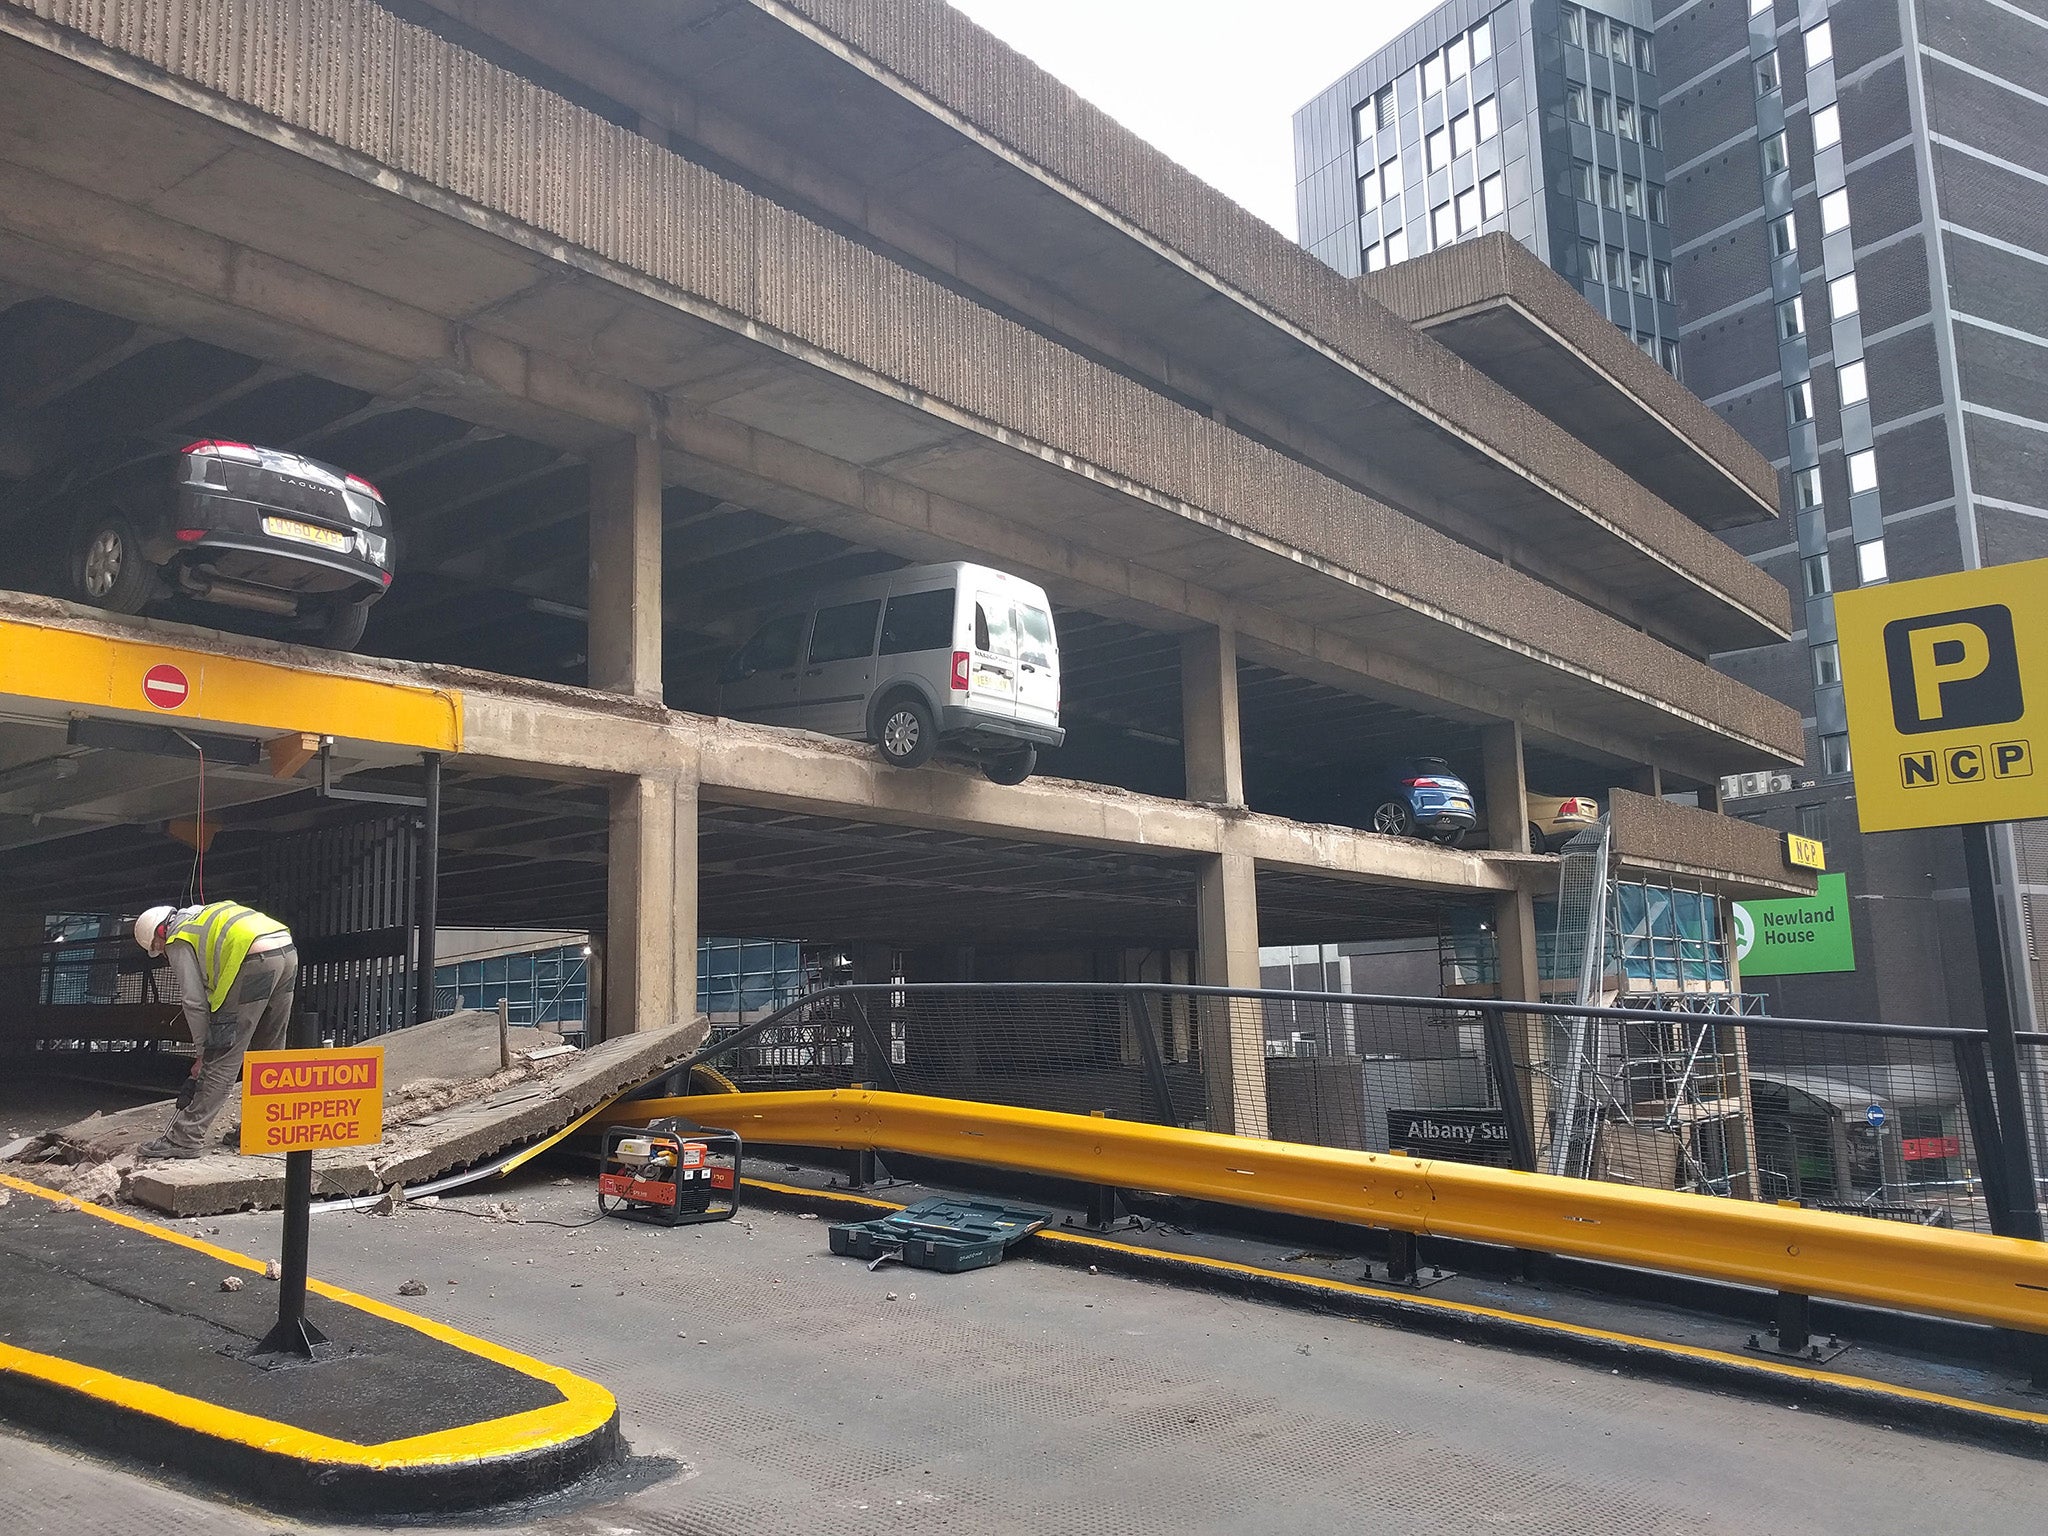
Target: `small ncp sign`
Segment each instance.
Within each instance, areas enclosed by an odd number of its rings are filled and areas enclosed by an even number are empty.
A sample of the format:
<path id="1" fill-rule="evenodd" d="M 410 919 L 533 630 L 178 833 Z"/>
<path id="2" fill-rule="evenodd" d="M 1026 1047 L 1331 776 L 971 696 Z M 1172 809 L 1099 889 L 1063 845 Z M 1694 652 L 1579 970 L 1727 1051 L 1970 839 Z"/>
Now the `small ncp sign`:
<path id="1" fill-rule="evenodd" d="M 2048 817 L 2048 772 L 2035 772 L 2036 738 L 2048 749 L 2048 559 L 1842 592 L 1835 607 L 1860 826 L 1868 832 Z"/>
<path id="2" fill-rule="evenodd" d="M 241 1152 L 250 1155 L 266 1155 L 375 1144 L 382 1140 L 384 1068 L 382 1046 L 253 1052 L 245 1057 L 241 1117 Z"/>

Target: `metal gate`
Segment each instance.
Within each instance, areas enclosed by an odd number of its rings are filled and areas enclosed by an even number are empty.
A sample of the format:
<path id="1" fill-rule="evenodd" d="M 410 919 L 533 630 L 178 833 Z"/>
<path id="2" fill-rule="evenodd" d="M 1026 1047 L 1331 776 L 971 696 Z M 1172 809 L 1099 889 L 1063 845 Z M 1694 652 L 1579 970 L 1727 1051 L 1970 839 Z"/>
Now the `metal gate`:
<path id="1" fill-rule="evenodd" d="M 270 839 L 263 849 L 260 874 L 261 906 L 293 929 L 301 961 L 297 1007 L 318 1016 L 322 1035 L 338 1043 L 352 1043 L 411 1023 L 415 1015 L 417 903 L 421 833 L 418 817 L 384 813 Z"/>

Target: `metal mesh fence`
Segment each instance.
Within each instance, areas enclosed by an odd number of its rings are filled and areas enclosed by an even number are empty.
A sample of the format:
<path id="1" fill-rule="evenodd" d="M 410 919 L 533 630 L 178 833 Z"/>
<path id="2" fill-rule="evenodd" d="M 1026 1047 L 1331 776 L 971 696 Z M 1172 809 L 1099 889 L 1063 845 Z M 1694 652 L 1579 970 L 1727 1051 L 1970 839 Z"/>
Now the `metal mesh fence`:
<path id="1" fill-rule="evenodd" d="M 1778 1019 L 1722 1012 L 1733 1000 L 1689 995 L 1655 1008 L 1611 1009 L 1143 985 L 966 985 L 848 986 L 823 991 L 764 1022 L 715 1034 L 706 1056 L 744 1090 L 862 1085 L 897 1091 L 1186 1126 L 1368 1151 L 1394 1150 L 1726 1198 L 1769 1200 L 1917 1223 L 1990 1230 L 1989 1173 L 1973 1127 L 1989 1112 L 1981 1032 Z M 2048 1037 L 2023 1041 L 2023 1064 L 2032 1072 L 2036 1166 L 2048 1166 Z"/>

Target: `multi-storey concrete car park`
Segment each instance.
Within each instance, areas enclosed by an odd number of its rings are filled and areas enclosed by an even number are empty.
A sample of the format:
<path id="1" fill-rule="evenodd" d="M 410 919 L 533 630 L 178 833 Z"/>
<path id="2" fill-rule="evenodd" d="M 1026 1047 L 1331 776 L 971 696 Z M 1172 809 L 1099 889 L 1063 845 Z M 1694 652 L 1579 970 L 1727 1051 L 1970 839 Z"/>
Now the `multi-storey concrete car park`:
<path id="1" fill-rule="evenodd" d="M 0 474 L 17 483 L 108 423 L 244 436 L 301 448 L 377 481 L 401 530 L 400 573 L 358 660 L 113 619 L 42 600 L 0 600 L 4 623 L 438 690 L 459 700 L 460 748 L 446 760 L 442 920 L 587 925 L 605 934 L 605 1028 L 692 1014 L 698 931 L 896 945 L 940 973 L 1021 977 L 1163 953 L 1176 976 L 1256 986 L 1258 946 L 1425 928 L 1444 902 L 1490 905 L 1507 996 L 1536 995 L 1532 899 L 1555 883 L 1554 862 L 1525 853 L 1521 786 L 1612 800 L 1618 858 L 1728 895 L 1792 885 L 1769 835 L 1709 813 L 1721 775 L 1801 760 L 1796 714 L 1712 670 L 1703 656 L 1787 635 L 1788 594 L 1710 531 L 1775 515 L 1773 475 L 1692 398 L 1504 240 L 1416 262 L 1396 314 L 1164 159 L 938 2 L 498 4 L 445 0 L 0 0 Z M 856 746 L 712 717 L 715 664 L 757 610 L 795 587 L 940 558 L 980 560 L 1041 582 L 1059 607 L 1069 741 L 1017 788 L 944 767 L 894 772 Z M 182 763 L 76 743 L 62 687 L 0 701 L 0 837 L 14 911 L 118 910 L 180 883 L 191 853 L 160 830 L 186 806 Z M 1493 806 L 1491 851 L 1443 849 L 1344 826 L 1346 781 L 1404 750 L 1461 756 Z M 312 768 L 291 753 L 213 780 L 229 832 L 317 820 Z M 336 744 L 345 767 L 387 768 L 403 757 L 365 732 Z M 1211 1043 L 1210 1071 L 1256 1072 L 1256 1039 Z M 1700 794 L 1703 812 L 1625 793 Z"/>

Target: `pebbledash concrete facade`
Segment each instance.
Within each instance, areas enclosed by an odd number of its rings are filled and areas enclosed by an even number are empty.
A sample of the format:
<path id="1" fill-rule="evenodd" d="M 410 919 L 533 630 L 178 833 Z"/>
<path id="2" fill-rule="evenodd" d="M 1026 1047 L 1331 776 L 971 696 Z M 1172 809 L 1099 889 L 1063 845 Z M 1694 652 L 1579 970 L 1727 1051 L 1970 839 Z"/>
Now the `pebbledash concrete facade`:
<path id="1" fill-rule="evenodd" d="M 1555 882 L 1554 863 L 1528 855 L 1520 799 L 1531 759 L 1608 786 L 1694 793 L 1706 809 L 1682 813 L 1691 877 L 1725 896 L 1802 889 L 1753 830 L 1711 814 L 1722 778 L 1799 761 L 1799 715 L 1712 668 L 1708 656 L 1790 636 L 1786 590 L 1724 544 L 1716 530 L 1773 519 L 1768 468 L 1594 316 L 1537 299 L 1397 313 L 1198 182 L 936 0 L 576 5 L 447 0 L 0 0 L 0 298 L 55 298 L 576 455 L 589 464 L 586 688 L 463 673 L 466 760 L 605 790 L 605 1017 L 611 1031 L 694 1012 L 702 815 L 717 804 L 1164 861 L 1188 876 L 1195 975 L 1256 986 L 1261 923 L 1287 882 L 1487 903 L 1499 921 L 1506 994 L 1536 996 L 1531 900 Z M 692 552 L 672 509 L 684 490 L 895 560 L 977 558 L 1044 582 L 1071 632 L 1102 624 L 1156 646 L 1180 793 L 1135 788 L 1111 771 L 1002 788 L 950 769 L 888 772 L 858 747 L 673 709 L 676 633 L 735 633 L 716 591 L 665 587 L 664 572 Z M 1286 689 L 1353 711 L 1388 745 L 1426 752 L 1437 729 L 1481 746 L 1493 847 L 1466 853 L 1273 814 L 1245 773 L 1259 710 Z M 1487 248 L 1505 291 L 1551 279 L 1505 240 Z M 1258 1040 L 1209 1042 L 1210 1072 L 1257 1073 Z M 857 929 L 916 944 L 914 921 L 889 930 L 885 869 Z M 1073 666 L 1067 707 L 1085 717 L 1099 685 Z M 42 623 L 93 627 L 73 609 L 29 605 Z M 1660 822 L 1644 861 L 1667 868 L 1672 830 Z"/>

